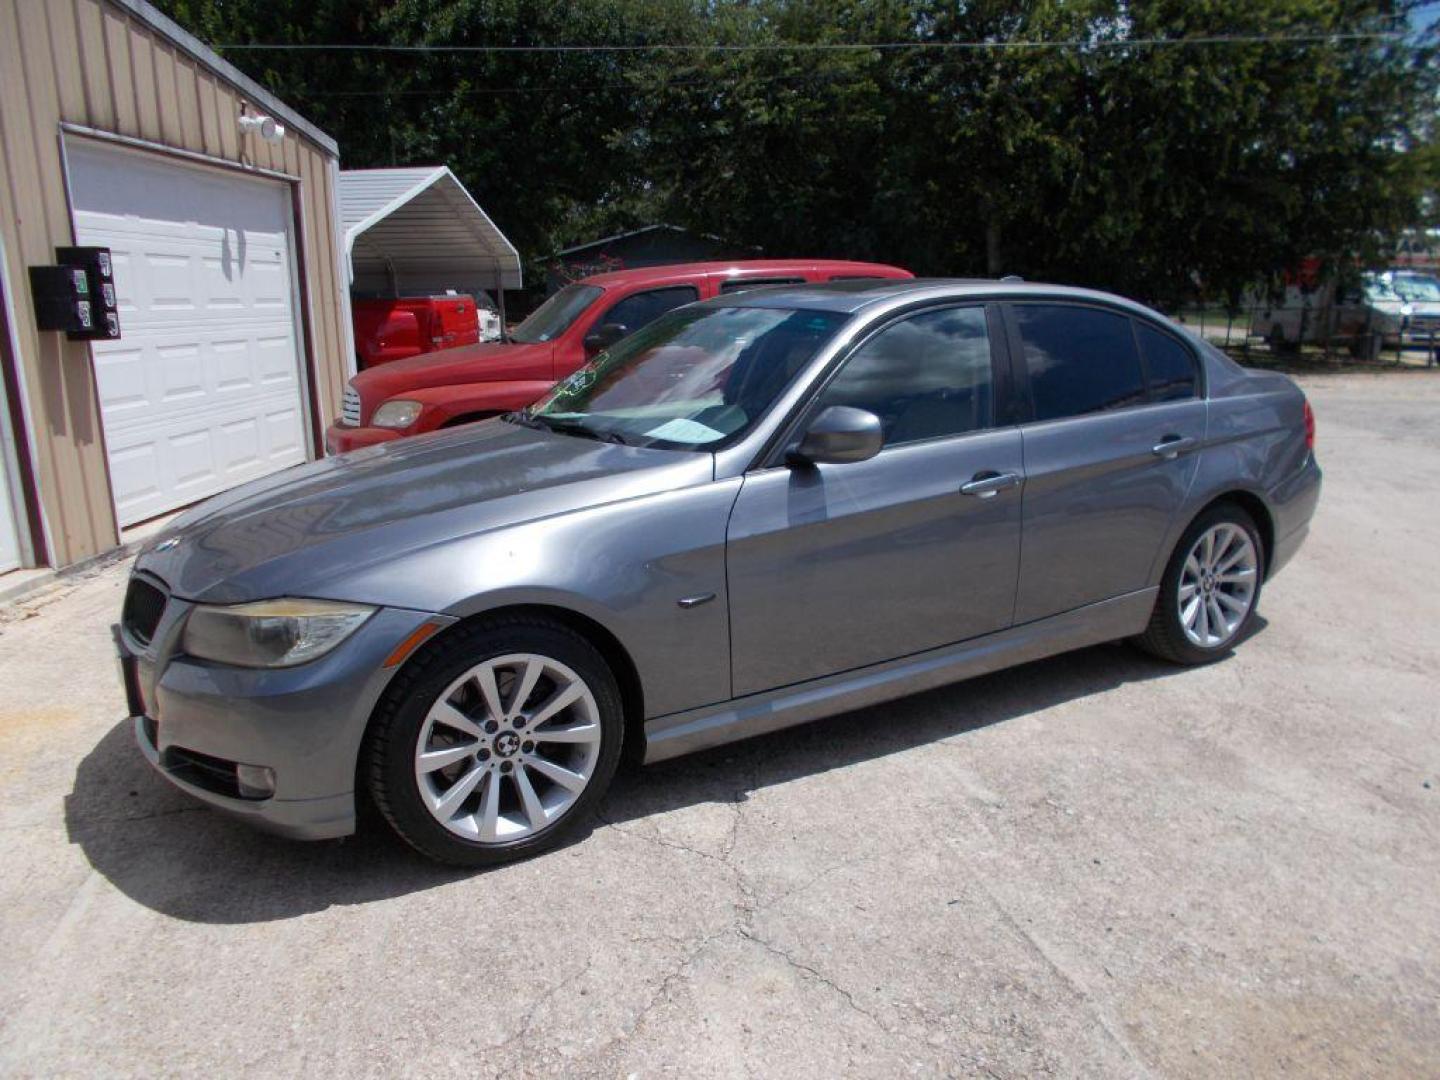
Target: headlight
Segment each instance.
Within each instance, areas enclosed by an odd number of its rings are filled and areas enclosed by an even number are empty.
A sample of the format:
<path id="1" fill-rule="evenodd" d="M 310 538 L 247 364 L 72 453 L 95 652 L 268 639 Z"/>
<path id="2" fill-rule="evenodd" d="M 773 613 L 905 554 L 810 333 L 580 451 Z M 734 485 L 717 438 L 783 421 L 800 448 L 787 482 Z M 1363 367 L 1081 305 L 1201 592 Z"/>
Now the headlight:
<path id="1" fill-rule="evenodd" d="M 399 429 L 411 426 L 419 416 L 422 410 L 422 402 L 410 400 L 398 399 L 385 402 L 374 413 L 371 422 L 374 426 Z"/>
<path id="2" fill-rule="evenodd" d="M 376 610 L 370 606 L 329 601 L 284 598 L 230 606 L 198 606 L 191 612 L 184 631 L 183 648 L 188 655 L 232 665 L 255 668 L 288 667 L 304 663 L 328 653 L 358 629 Z"/>

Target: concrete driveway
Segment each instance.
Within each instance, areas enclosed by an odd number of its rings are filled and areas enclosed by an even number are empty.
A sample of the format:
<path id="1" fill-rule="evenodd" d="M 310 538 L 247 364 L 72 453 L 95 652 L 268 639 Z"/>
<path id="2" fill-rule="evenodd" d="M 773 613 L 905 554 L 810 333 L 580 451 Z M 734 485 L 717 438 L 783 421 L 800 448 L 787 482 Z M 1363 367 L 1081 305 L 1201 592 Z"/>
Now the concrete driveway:
<path id="1" fill-rule="evenodd" d="M 3 1073 L 712 1076 L 957 1075 L 1435 1075 L 1440 1072 L 1440 479 L 1440 378 L 1416 373 L 1310 378 L 1327 486 L 1309 546 L 1264 593 L 1262 629 L 1232 658 L 1204 670 L 1174 670 L 1117 645 L 1100 647 L 621 778 L 587 836 L 548 857 L 482 874 L 436 869 L 380 833 L 309 847 L 257 835 L 195 806 L 149 773 L 130 742 L 108 634 L 124 589 L 122 565 L 6 612 L 0 631 L 0 1067 Z"/>

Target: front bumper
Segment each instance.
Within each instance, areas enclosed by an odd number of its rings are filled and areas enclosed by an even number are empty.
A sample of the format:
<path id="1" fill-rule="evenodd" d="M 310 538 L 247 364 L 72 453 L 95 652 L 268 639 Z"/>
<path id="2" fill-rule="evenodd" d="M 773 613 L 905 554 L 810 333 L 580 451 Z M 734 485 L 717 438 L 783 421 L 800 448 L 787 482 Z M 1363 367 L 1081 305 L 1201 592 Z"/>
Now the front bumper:
<path id="1" fill-rule="evenodd" d="M 397 669 L 383 666 L 395 647 L 425 623 L 446 624 L 454 620 L 424 612 L 382 608 L 336 650 L 310 663 L 286 669 L 247 669 L 212 663 L 183 655 L 178 644 L 192 603 L 171 597 L 150 644 L 143 645 L 122 632 L 119 636 L 122 665 L 137 741 L 144 757 L 171 783 L 211 806 L 267 830 L 300 840 L 345 836 L 355 831 L 355 773 L 361 742 L 377 700 Z M 273 770 L 274 794 L 261 798 L 245 798 L 233 780 L 237 763 Z"/>
<path id="2" fill-rule="evenodd" d="M 334 455 L 369 446 L 395 440 L 403 437 L 401 432 L 397 430 L 370 426 L 353 427 L 336 423 L 329 426 L 325 434 L 325 448 L 327 455 Z"/>
<path id="3" fill-rule="evenodd" d="M 152 723 L 145 716 L 135 716 L 133 720 L 137 744 L 146 760 L 163 776 L 181 790 L 225 813 L 263 830 L 293 839 L 316 840 L 343 837 L 354 833 L 356 816 L 353 792 L 327 798 L 302 800 L 248 799 L 227 796 L 191 781 L 182 774 L 166 765 L 150 733 Z"/>

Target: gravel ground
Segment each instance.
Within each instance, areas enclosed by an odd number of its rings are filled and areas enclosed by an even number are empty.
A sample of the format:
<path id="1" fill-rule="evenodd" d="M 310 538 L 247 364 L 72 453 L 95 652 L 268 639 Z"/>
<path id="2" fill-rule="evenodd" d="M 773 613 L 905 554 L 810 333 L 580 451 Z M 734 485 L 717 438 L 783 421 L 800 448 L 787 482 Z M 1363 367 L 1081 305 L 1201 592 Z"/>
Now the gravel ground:
<path id="1" fill-rule="evenodd" d="M 1174 670 L 1117 645 L 1099 647 L 620 778 L 588 834 L 551 856 L 481 874 L 434 868 L 379 832 L 326 845 L 297 845 L 251 832 L 193 804 L 149 773 L 130 741 L 107 628 L 121 606 L 123 564 L 4 611 L 0 629 L 0 1072 L 7 1074 L 476 1074 L 644 1076 L 1025 1075 L 1437 1075 L 1440 1067 L 1440 771 L 1440 594 L 1434 590 L 1440 519 L 1440 378 L 1418 373 L 1310 377 L 1327 486 L 1308 547 L 1264 593 L 1262 628 L 1234 657 L 1204 670 Z"/>

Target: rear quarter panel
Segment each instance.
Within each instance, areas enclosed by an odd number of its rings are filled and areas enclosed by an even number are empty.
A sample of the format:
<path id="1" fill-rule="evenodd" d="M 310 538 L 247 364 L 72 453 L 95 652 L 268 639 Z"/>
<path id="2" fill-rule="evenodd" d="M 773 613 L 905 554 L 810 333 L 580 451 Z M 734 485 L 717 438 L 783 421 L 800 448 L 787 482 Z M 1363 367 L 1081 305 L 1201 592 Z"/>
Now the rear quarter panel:
<path id="1" fill-rule="evenodd" d="M 1152 571 L 1152 582 L 1158 582 L 1171 552 L 1190 523 L 1211 501 L 1238 490 L 1254 496 L 1266 507 L 1273 528 L 1272 549 L 1306 526 L 1318 500 L 1319 471 L 1305 438 L 1304 395 L 1290 379 L 1282 374 L 1243 369 L 1226 359 L 1223 364 L 1207 356 L 1209 392 L 1208 432 L 1190 494 Z"/>

